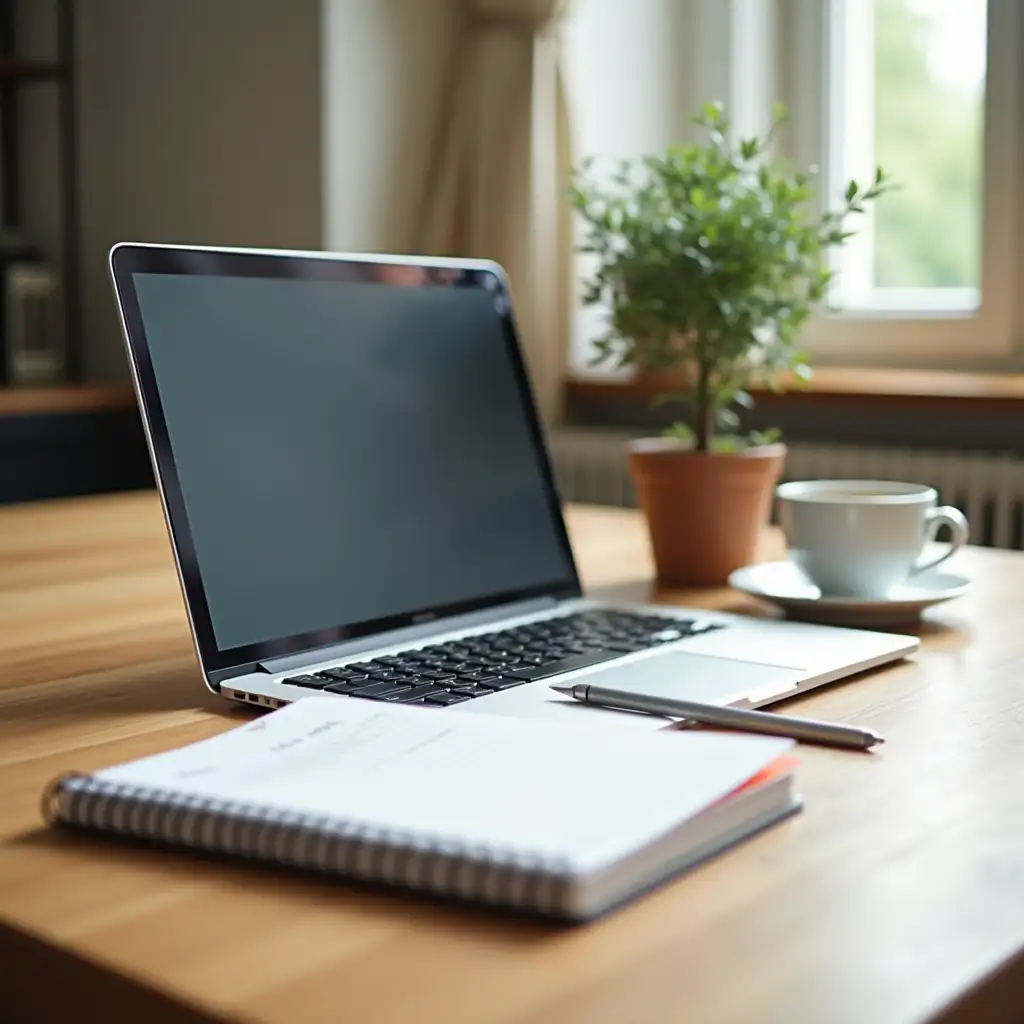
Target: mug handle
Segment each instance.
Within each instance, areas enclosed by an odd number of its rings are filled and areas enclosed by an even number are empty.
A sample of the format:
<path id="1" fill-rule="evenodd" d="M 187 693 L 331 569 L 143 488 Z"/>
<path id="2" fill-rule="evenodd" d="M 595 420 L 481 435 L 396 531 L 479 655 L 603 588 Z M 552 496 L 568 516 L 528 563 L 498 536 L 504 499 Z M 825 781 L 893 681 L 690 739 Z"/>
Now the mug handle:
<path id="1" fill-rule="evenodd" d="M 969 535 L 969 528 L 967 519 L 959 510 L 951 506 L 942 506 L 926 511 L 927 527 L 927 541 L 933 540 L 939 528 L 943 525 L 949 526 L 952 535 L 948 549 L 937 557 L 927 561 L 919 561 L 911 568 L 911 576 L 935 567 L 949 558 L 967 542 Z"/>

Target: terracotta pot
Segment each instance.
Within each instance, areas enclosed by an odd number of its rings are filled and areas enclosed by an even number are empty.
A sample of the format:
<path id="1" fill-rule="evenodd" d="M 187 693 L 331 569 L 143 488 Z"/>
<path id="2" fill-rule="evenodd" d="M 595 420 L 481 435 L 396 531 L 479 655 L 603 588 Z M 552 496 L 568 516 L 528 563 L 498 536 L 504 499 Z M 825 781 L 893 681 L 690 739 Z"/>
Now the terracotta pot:
<path id="1" fill-rule="evenodd" d="M 724 585 L 730 572 L 753 561 L 761 528 L 768 522 L 774 488 L 781 474 L 787 448 L 782 444 L 767 445 L 735 453 L 700 453 L 673 439 L 654 438 L 636 441 L 629 450 L 629 467 L 639 505 L 646 515 L 659 584 L 674 587 Z"/>

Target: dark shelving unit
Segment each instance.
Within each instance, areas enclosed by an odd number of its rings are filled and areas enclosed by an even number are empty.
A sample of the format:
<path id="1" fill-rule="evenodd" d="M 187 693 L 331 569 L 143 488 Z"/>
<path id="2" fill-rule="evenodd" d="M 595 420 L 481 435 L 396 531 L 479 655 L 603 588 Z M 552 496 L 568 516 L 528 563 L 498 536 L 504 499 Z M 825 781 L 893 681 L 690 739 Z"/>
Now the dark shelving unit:
<path id="1" fill-rule="evenodd" d="M 49 38 L 31 40 L 46 56 L 24 54 L 24 40 L 15 29 L 15 0 L 0 0 L 0 225 L 24 244 L 12 245 L 8 236 L 0 247 L 0 262 L 23 258 L 10 252 L 27 251 L 29 263 L 41 258 L 55 274 L 60 295 L 64 370 L 59 386 L 4 386 L 6 368 L 0 365 L 0 504 L 82 495 L 153 486 L 143 433 L 132 393 L 128 387 L 83 383 L 80 258 L 80 221 L 75 70 L 75 0 L 22 0 L 22 10 L 37 16 L 47 2 Z M 24 163 L 19 118 L 48 115 L 50 108 L 20 103 L 27 89 L 55 89 L 53 137 L 56 144 L 56 186 L 52 199 L 59 214 L 57 237 L 49 241 L 54 251 L 42 252 L 41 240 L 30 236 L 26 229 Z M 0 364 L 4 363 L 5 329 L 0 330 Z"/>
<path id="2" fill-rule="evenodd" d="M 59 271 L 67 379 L 72 384 L 82 378 L 80 252 L 80 226 L 75 79 L 75 23 L 74 0 L 54 0 L 56 18 L 55 60 L 25 57 L 18 54 L 14 20 L 14 0 L 0 0 L 0 203 L 0 219 L 5 228 L 20 228 L 22 215 L 18 122 L 19 116 L 18 93 L 25 87 L 54 87 L 58 90 L 57 129 L 61 249 L 54 257 Z"/>

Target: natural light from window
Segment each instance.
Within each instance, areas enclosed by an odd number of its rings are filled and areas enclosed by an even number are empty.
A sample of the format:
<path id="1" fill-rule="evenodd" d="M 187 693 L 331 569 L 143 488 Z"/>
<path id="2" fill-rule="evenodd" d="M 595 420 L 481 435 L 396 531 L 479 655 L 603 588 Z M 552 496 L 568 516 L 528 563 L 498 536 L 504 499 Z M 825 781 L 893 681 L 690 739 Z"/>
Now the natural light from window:
<path id="1" fill-rule="evenodd" d="M 832 0 L 830 24 L 828 165 L 830 193 L 835 195 L 849 178 L 865 179 L 878 163 L 904 185 L 901 191 L 888 195 L 869 218 L 857 219 L 858 237 L 837 256 L 839 273 L 830 303 L 837 309 L 942 314 L 971 313 L 979 306 L 981 271 L 983 148 L 986 69 L 986 4 L 980 0 Z"/>
<path id="2" fill-rule="evenodd" d="M 805 343 L 817 361 L 846 365 L 961 366 L 1017 366 L 1024 347 L 1024 300 L 1021 279 L 1020 215 L 1024 208 L 1024 0 L 576 0 L 567 33 L 567 73 L 576 157 L 637 157 L 695 137 L 688 119 L 703 100 L 722 100 L 745 135 L 763 131 L 773 100 L 783 100 L 791 119 L 780 139 L 779 155 L 799 168 L 820 167 L 817 192 L 834 209 L 850 177 L 866 183 L 879 164 L 901 185 L 849 225 L 857 232 L 844 248 L 829 253 L 839 271 L 827 303 L 804 328 Z M 593 339 L 603 333 L 605 314 L 598 306 L 577 313 L 571 357 L 574 372 L 605 376 L 614 371 L 590 365 Z"/>

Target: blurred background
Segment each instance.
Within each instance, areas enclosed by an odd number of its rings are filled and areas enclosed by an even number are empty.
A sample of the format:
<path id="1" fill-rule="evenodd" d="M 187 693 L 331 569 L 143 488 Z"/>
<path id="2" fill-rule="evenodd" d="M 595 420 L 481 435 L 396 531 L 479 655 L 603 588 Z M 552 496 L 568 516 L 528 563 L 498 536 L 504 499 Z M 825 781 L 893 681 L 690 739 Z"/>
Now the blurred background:
<path id="1" fill-rule="evenodd" d="M 633 499 L 621 475 L 621 440 L 660 424 L 642 383 L 588 365 L 601 311 L 578 309 L 579 264 L 565 243 L 567 168 L 584 157 L 633 157 L 693 138 L 690 117 L 704 100 L 723 101 L 742 135 L 762 131 L 777 99 L 790 111 L 777 154 L 797 166 L 815 166 L 823 203 L 834 202 L 842 182 L 882 164 L 903 186 L 871 212 L 843 260 L 828 306 L 806 332 L 819 380 L 807 395 L 761 396 L 757 418 L 783 428 L 795 448 L 792 471 L 928 472 L 1003 521 L 1002 542 L 1014 545 L 1020 533 L 1023 308 L 1019 238 L 1024 236 L 1023 13 L 1015 0 L 387 0 L 1 0 L 0 5 L 0 384 L 0 502 L 147 486 L 151 482 L 105 267 L 106 250 L 120 240 L 351 250 L 453 252 L 499 258 L 511 274 L 528 361 L 569 497 L 629 504 Z M 814 463 L 801 462 L 801 444 L 816 452 Z"/>

